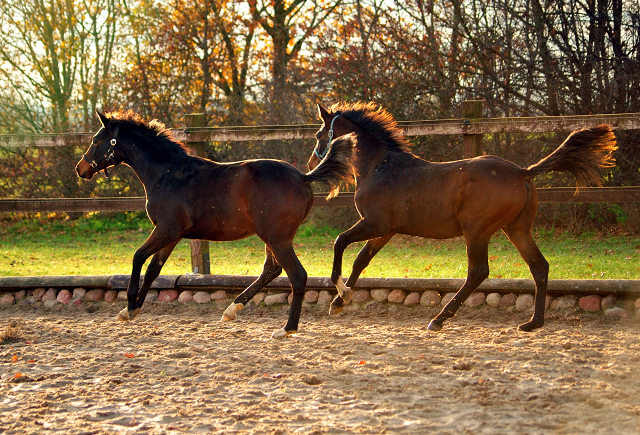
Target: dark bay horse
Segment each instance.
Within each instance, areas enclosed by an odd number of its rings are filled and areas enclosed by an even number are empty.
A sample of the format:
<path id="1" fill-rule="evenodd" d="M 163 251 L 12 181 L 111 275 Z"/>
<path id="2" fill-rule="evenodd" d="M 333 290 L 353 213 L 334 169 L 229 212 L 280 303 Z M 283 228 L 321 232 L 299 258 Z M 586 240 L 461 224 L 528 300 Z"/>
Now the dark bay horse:
<path id="1" fill-rule="evenodd" d="M 189 155 L 185 147 L 174 139 L 164 125 L 156 120 L 147 122 L 133 112 L 104 114 L 98 112 L 102 127 L 95 135 L 90 146 L 76 166 L 76 172 L 82 178 L 91 179 L 96 173 L 122 163 L 131 167 L 144 185 L 147 200 L 146 207 L 147 213 L 155 228 L 145 242 L 134 254 L 131 278 L 127 291 L 128 306 L 118 314 L 117 320 L 131 320 L 139 313 L 149 288 L 174 248 L 182 238 L 203 239 L 214 241 L 227 241 L 240 239 L 256 234 L 265 242 L 266 259 L 260 277 L 240 294 L 226 310 L 222 320 L 233 320 L 237 310 L 241 309 L 257 292 L 285 270 L 291 282 L 293 297 L 288 320 L 284 328 L 274 333 L 273 337 L 284 337 L 297 331 L 306 284 L 307 274 L 294 252 L 292 241 L 299 226 L 310 210 L 313 202 L 312 181 L 320 181 L 335 187 L 338 180 L 349 179 L 352 169 L 342 160 L 345 154 L 350 153 L 352 137 L 334 142 L 324 161 L 306 175 L 286 162 L 275 160 L 251 160 L 229 163 L 219 163 Z M 142 284 L 139 290 L 141 268 L 152 254 Z"/>
<path id="2" fill-rule="evenodd" d="M 553 171 L 568 171 L 576 177 L 578 187 L 602 183 L 597 169 L 614 166 L 612 154 L 616 147 L 615 135 L 607 125 L 574 131 L 552 154 L 526 169 L 495 156 L 485 156 L 452 162 L 434 163 L 423 160 L 410 153 L 410 145 L 390 114 L 372 103 L 339 103 L 327 110 L 318 104 L 319 115 L 324 123 L 316 135 L 317 143 L 308 165 L 313 168 L 322 163 L 331 137 L 355 134 L 356 138 L 350 162 L 354 171 L 356 184 L 355 203 L 361 218 L 353 227 L 338 236 L 334 245 L 334 260 L 331 278 L 339 293 L 332 303 L 331 310 L 338 313 L 351 298 L 351 290 L 363 270 L 371 260 L 396 233 L 438 239 L 463 236 L 467 247 L 468 269 L 466 281 L 453 298 L 429 324 L 429 330 L 440 330 L 445 320 L 453 316 L 464 301 L 489 276 L 488 247 L 491 236 L 499 230 L 504 232 L 528 265 L 536 286 L 533 317 L 518 328 L 523 331 L 530 331 L 543 326 L 549 265 L 533 240 L 532 229 L 538 202 L 533 180 L 535 176 Z M 357 257 L 345 286 L 342 279 L 342 257 L 347 245 L 362 241 L 367 241 Z"/>

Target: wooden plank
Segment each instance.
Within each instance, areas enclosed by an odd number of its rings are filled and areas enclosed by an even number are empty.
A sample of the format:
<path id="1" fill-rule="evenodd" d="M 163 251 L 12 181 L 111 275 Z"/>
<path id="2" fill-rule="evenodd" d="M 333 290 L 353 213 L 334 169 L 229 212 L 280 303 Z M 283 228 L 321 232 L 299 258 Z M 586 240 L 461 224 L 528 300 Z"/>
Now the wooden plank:
<path id="1" fill-rule="evenodd" d="M 82 212 L 105 211 L 132 211 L 145 210 L 146 198 L 142 197 L 130 197 L 128 198 L 48 198 L 26 199 L 0 199 L 0 212 L 42 213 L 55 212 Z"/>
<path id="2" fill-rule="evenodd" d="M 17 290 L 43 287 L 44 288 L 66 288 L 72 291 L 75 287 L 90 288 L 107 288 L 111 275 L 81 276 L 70 275 L 68 276 L 33 276 L 22 277 L 8 276 L 0 277 L 0 289 L 5 290 Z"/>
<path id="3" fill-rule="evenodd" d="M 628 187 L 613 187 L 591 188 L 581 189 L 577 194 L 575 187 L 541 188 L 537 188 L 538 198 L 540 203 L 613 203 L 640 202 L 640 187 L 634 186 Z"/>
<path id="4" fill-rule="evenodd" d="M 85 198 L 51 199 L 42 198 L 34 199 L 0 199 L 0 212 L 30 213 L 65 212 L 122 211 L 145 211 L 146 198 L 142 197 L 131 197 L 129 198 Z M 582 189 L 577 195 L 575 187 L 543 188 L 537 188 L 539 203 L 564 203 L 571 202 L 575 203 L 582 202 L 592 203 L 596 202 L 613 203 L 640 202 L 640 187 L 636 186 L 628 187 L 614 187 L 592 188 Z M 354 206 L 354 194 L 350 192 L 344 192 L 330 200 L 326 200 L 326 193 L 319 193 L 314 195 L 314 207 L 347 207 Z"/>
<path id="5" fill-rule="evenodd" d="M 569 132 L 579 128 L 591 127 L 605 123 L 611 125 L 614 129 L 625 130 L 640 129 L 640 113 L 629 113 L 625 114 L 607 114 L 568 116 L 512 117 L 500 118 L 425 120 L 398 122 L 399 127 L 403 129 L 407 136 L 476 134 Z M 172 130 L 174 137 L 184 142 L 223 142 L 301 139 L 313 139 L 320 124 L 303 124 L 288 126 L 241 126 L 176 129 Z M 0 146 L 13 148 L 22 147 L 76 146 L 87 148 L 94 133 L 86 133 L 19 135 L 0 135 Z"/>
<path id="6" fill-rule="evenodd" d="M 42 276 L 20 277 L 0 277 L 0 290 L 7 291 L 44 287 L 63 288 L 71 289 L 77 287 L 122 290 L 127 288 L 131 275 L 96 276 Z M 233 290 L 242 290 L 256 280 L 258 276 L 230 275 L 212 275 L 187 274 L 183 275 L 160 275 L 151 287 L 157 289 L 210 290 L 222 288 Z M 613 279 L 609 280 L 577 280 L 562 279 L 558 280 L 549 280 L 548 289 L 552 295 L 571 294 L 579 295 L 604 294 L 626 295 L 636 297 L 640 296 L 640 280 Z M 417 291 L 436 290 L 442 293 L 456 291 L 465 283 L 463 278 L 359 278 L 355 288 L 372 290 L 376 288 L 403 289 L 407 291 Z M 532 293 L 535 287 L 532 279 L 486 279 L 477 291 L 505 293 Z M 307 290 L 328 290 L 335 294 L 335 287 L 328 277 L 309 277 L 307 281 Z M 291 287 L 287 277 L 278 277 L 266 289 L 290 291 Z"/>

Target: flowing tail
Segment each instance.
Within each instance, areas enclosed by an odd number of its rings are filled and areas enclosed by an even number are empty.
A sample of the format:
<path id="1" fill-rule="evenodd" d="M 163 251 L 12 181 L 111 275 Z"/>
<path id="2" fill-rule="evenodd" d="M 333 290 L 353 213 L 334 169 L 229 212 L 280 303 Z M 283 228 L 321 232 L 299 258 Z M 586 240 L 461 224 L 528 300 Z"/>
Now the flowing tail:
<path id="1" fill-rule="evenodd" d="M 304 180 L 309 183 L 314 181 L 318 181 L 329 185 L 331 190 L 326 199 L 334 198 L 339 192 L 339 181 L 344 181 L 350 184 L 353 180 L 353 170 L 348 160 L 352 154 L 356 141 L 354 133 L 337 138 L 333 141 L 327 154 L 316 168 L 304 175 Z"/>
<path id="2" fill-rule="evenodd" d="M 602 185 L 602 178 L 597 169 L 615 166 L 615 161 L 612 155 L 617 148 L 615 135 L 608 124 L 595 127 L 573 131 L 553 153 L 526 169 L 534 176 L 553 171 L 570 172 L 575 176 L 577 184 L 577 190 L 588 185 Z"/>

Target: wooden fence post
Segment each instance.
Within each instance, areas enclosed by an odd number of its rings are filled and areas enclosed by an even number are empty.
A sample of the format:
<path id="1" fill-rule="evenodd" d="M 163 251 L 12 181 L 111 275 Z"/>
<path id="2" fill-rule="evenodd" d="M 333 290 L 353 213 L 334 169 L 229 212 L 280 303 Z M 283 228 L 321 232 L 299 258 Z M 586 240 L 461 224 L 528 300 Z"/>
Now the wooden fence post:
<path id="1" fill-rule="evenodd" d="M 470 158 L 480 156 L 483 154 L 482 143 L 482 134 L 463 134 L 464 158 Z M 466 125 L 467 121 L 473 119 L 479 119 L 483 117 L 483 113 L 482 100 L 467 100 L 462 103 L 463 119 L 464 117 Z"/>
<path id="2" fill-rule="evenodd" d="M 191 257 L 192 271 L 193 273 L 210 274 L 209 242 L 202 240 L 191 240 Z M 185 117 L 186 125 L 187 129 L 191 127 L 205 127 L 205 120 L 204 113 L 186 114 Z M 187 143 L 193 156 L 205 157 L 205 142 L 189 142 Z"/>

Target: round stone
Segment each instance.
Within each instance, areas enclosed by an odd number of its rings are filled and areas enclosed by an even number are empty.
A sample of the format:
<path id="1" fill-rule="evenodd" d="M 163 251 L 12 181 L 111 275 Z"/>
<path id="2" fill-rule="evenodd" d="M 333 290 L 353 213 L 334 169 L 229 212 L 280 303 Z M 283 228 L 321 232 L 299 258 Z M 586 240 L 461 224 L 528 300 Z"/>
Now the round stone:
<path id="1" fill-rule="evenodd" d="M 61 303 L 64 304 L 68 304 L 72 298 L 72 294 L 69 290 L 63 289 L 58 294 L 56 300 Z"/>
<path id="2" fill-rule="evenodd" d="M 278 294 L 272 294 L 265 297 L 264 302 L 266 306 L 268 306 L 278 304 L 282 304 L 286 303 L 289 295 L 288 293 L 280 293 Z"/>
<path id="3" fill-rule="evenodd" d="M 484 304 L 486 297 L 485 299 L 485 294 L 482 292 L 473 292 L 466 300 L 464 303 L 467 307 L 474 308 L 480 307 Z"/>
<path id="4" fill-rule="evenodd" d="M 261 293 L 257 293 L 253 298 L 253 303 L 257 306 L 258 306 L 264 301 L 266 294 L 263 292 L 259 292 Z"/>
<path id="5" fill-rule="evenodd" d="M 585 311 L 590 312 L 595 312 L 600 311 L 601 307 L 602 296 L 597 295 L 590 295 L 586 296 L 578 298 L 578 303 L 579 307 Z"/>
<path id="6" fill-rule="evenodd" d="M 178 291 L 174 289 L 167 289 L 165 290 L 161 290 L 159 294 L 158 300 L 163 303 L 169 303 L 173 302 L 177 300 L 179 295 Z"/>
<path id="7" fill-rule="evenodd" d="M 108 303 L 113 303 L 117 300 L 118 294 L 119 293 L 115 290 L 109 290 L 105 292 L 104 300 Z"/>
<path id="8" fill-rule="evenodd" d="M 576 306 L 577 302 L 577 297 L 573 295 L 569 295 L 563 296 L 557 298 L 552 301 L 550 306 L 552 310 L 560 310 L 572 308 Z"/>
<path id="9" fill-rule="evenodd" d="M 533 308 L 534 302 L 534 296 L 530 294 L 522 294 L 517 297 L 516 301 L 515 306 L 516 311 L 527 311 Z"/>
<path id="10" fill-rule="evenodd" d="M 192 298 L 194 302 L 201 304 L 203 304 L 211 301 L 211 295 L 207 292 L 201 291 L 194 293 L 193 298 Z"/>
<path id="11" fill-rule="evenodd" d="M 189 290 L 184 290 L 186 291 L 182 291 L 178 297 L 178 302 L 185 304 L 190 302 L 192 301 L 194 296 L 193 292 Z"/>
<path id="12" fill-rule="evenodd" d="M 317 304 L 320 305 L 324 305 L 329 304 L 333 300 L 333 296 L 330 292 L 326 290 L 323 290 L 319 292 L 319 294 Z"/>
<path id="13" fill-rule="evenodd" d="M 444 307 L 445 306 L 449 303 L 454 296 L 455 296 L 456 292 L 447 292 L 442 298 L 440 302 L 440 305 Z"/>
<path id="14" fill-rule="evenodd" d="M 502 296 L 499 304 L 500 308 L 507 309 L 507 308 L 515 306 L 517 300 L 517 296 L 513 293 L 509 293 Z"/>
<path id="15" fill-rule="evenodd" d="M 420 302 L 421 296 L 422 296 L 420 292 L 411 292 L 404 300 L 403 305 L 407 307 L 413 307 L 419 304 Z"/>
<path id="16" fill-rule="evenodd" d="M 501 295 L 498 293 L 491 293 L 486 296 L 486 301 L 487 305 L 493 308 L 498 308 L 500 305 Z"/>
<path id="17" fill-rule="evenodd" d="M 360 289 L 359 290 L 355 290 L 353 293 L 351 302 L 354 303 L 364 303 L 369 301 L 372 300 L 371 294 L 368 290 Z"/>
<path id="18" fill-rule="evenodd" d="M 424 291 L 420 299 L 420 304 L 431 308 L 436 306 L 440 303 L 441 299 L 439 292 L 432 290 Z"/>
<path id="19" fill-rule="evenodd" d="M 314 290 L 310 290 L 310 291 L 305 292 L 304 298 L 304 302 L 309 303 L 316 303 L 318 300 L 319 296 L 319 292 Z"/>
<path id="20" fill-rule="evenodd" d="M 406 297 L 406 293 L 404 290 L 400 289 L 394 289 L 389 293 L 388 297 L 388 301 L 392 303 L 396 303 L 401 304 L 403 303 Z"/>
<path id="21" fill-rule="evenodd" d="M 84 296 L 85 301 L 96 302 L 102 301 L 104 299 L 105 291 L 101 289 L 96 289 L 86 292 L 85 297 Z"/>
<path id="22" fill-rule="evenodd" d="M 211 300 L 213 301 L 217 301 L 226 300 L 227 298 L 227 292 L 224 290 L 218 290 L 211 294 Z"/>
<path id="23" fill-rule="evenodd" d="M 388 300 L 388 297 L 391 292 L 391 290 L 387 289 L 372 289 L 370 293 L 372 299 L 378 302 L 383 302 Z"/>
<path id="24" fill-rule="evenodd" d="M 41 299 L 42 303 L 50 300 L 56 300 L 57 296 L 58 290 L 54 288 L 51 288 L 45 292 Z"/>

